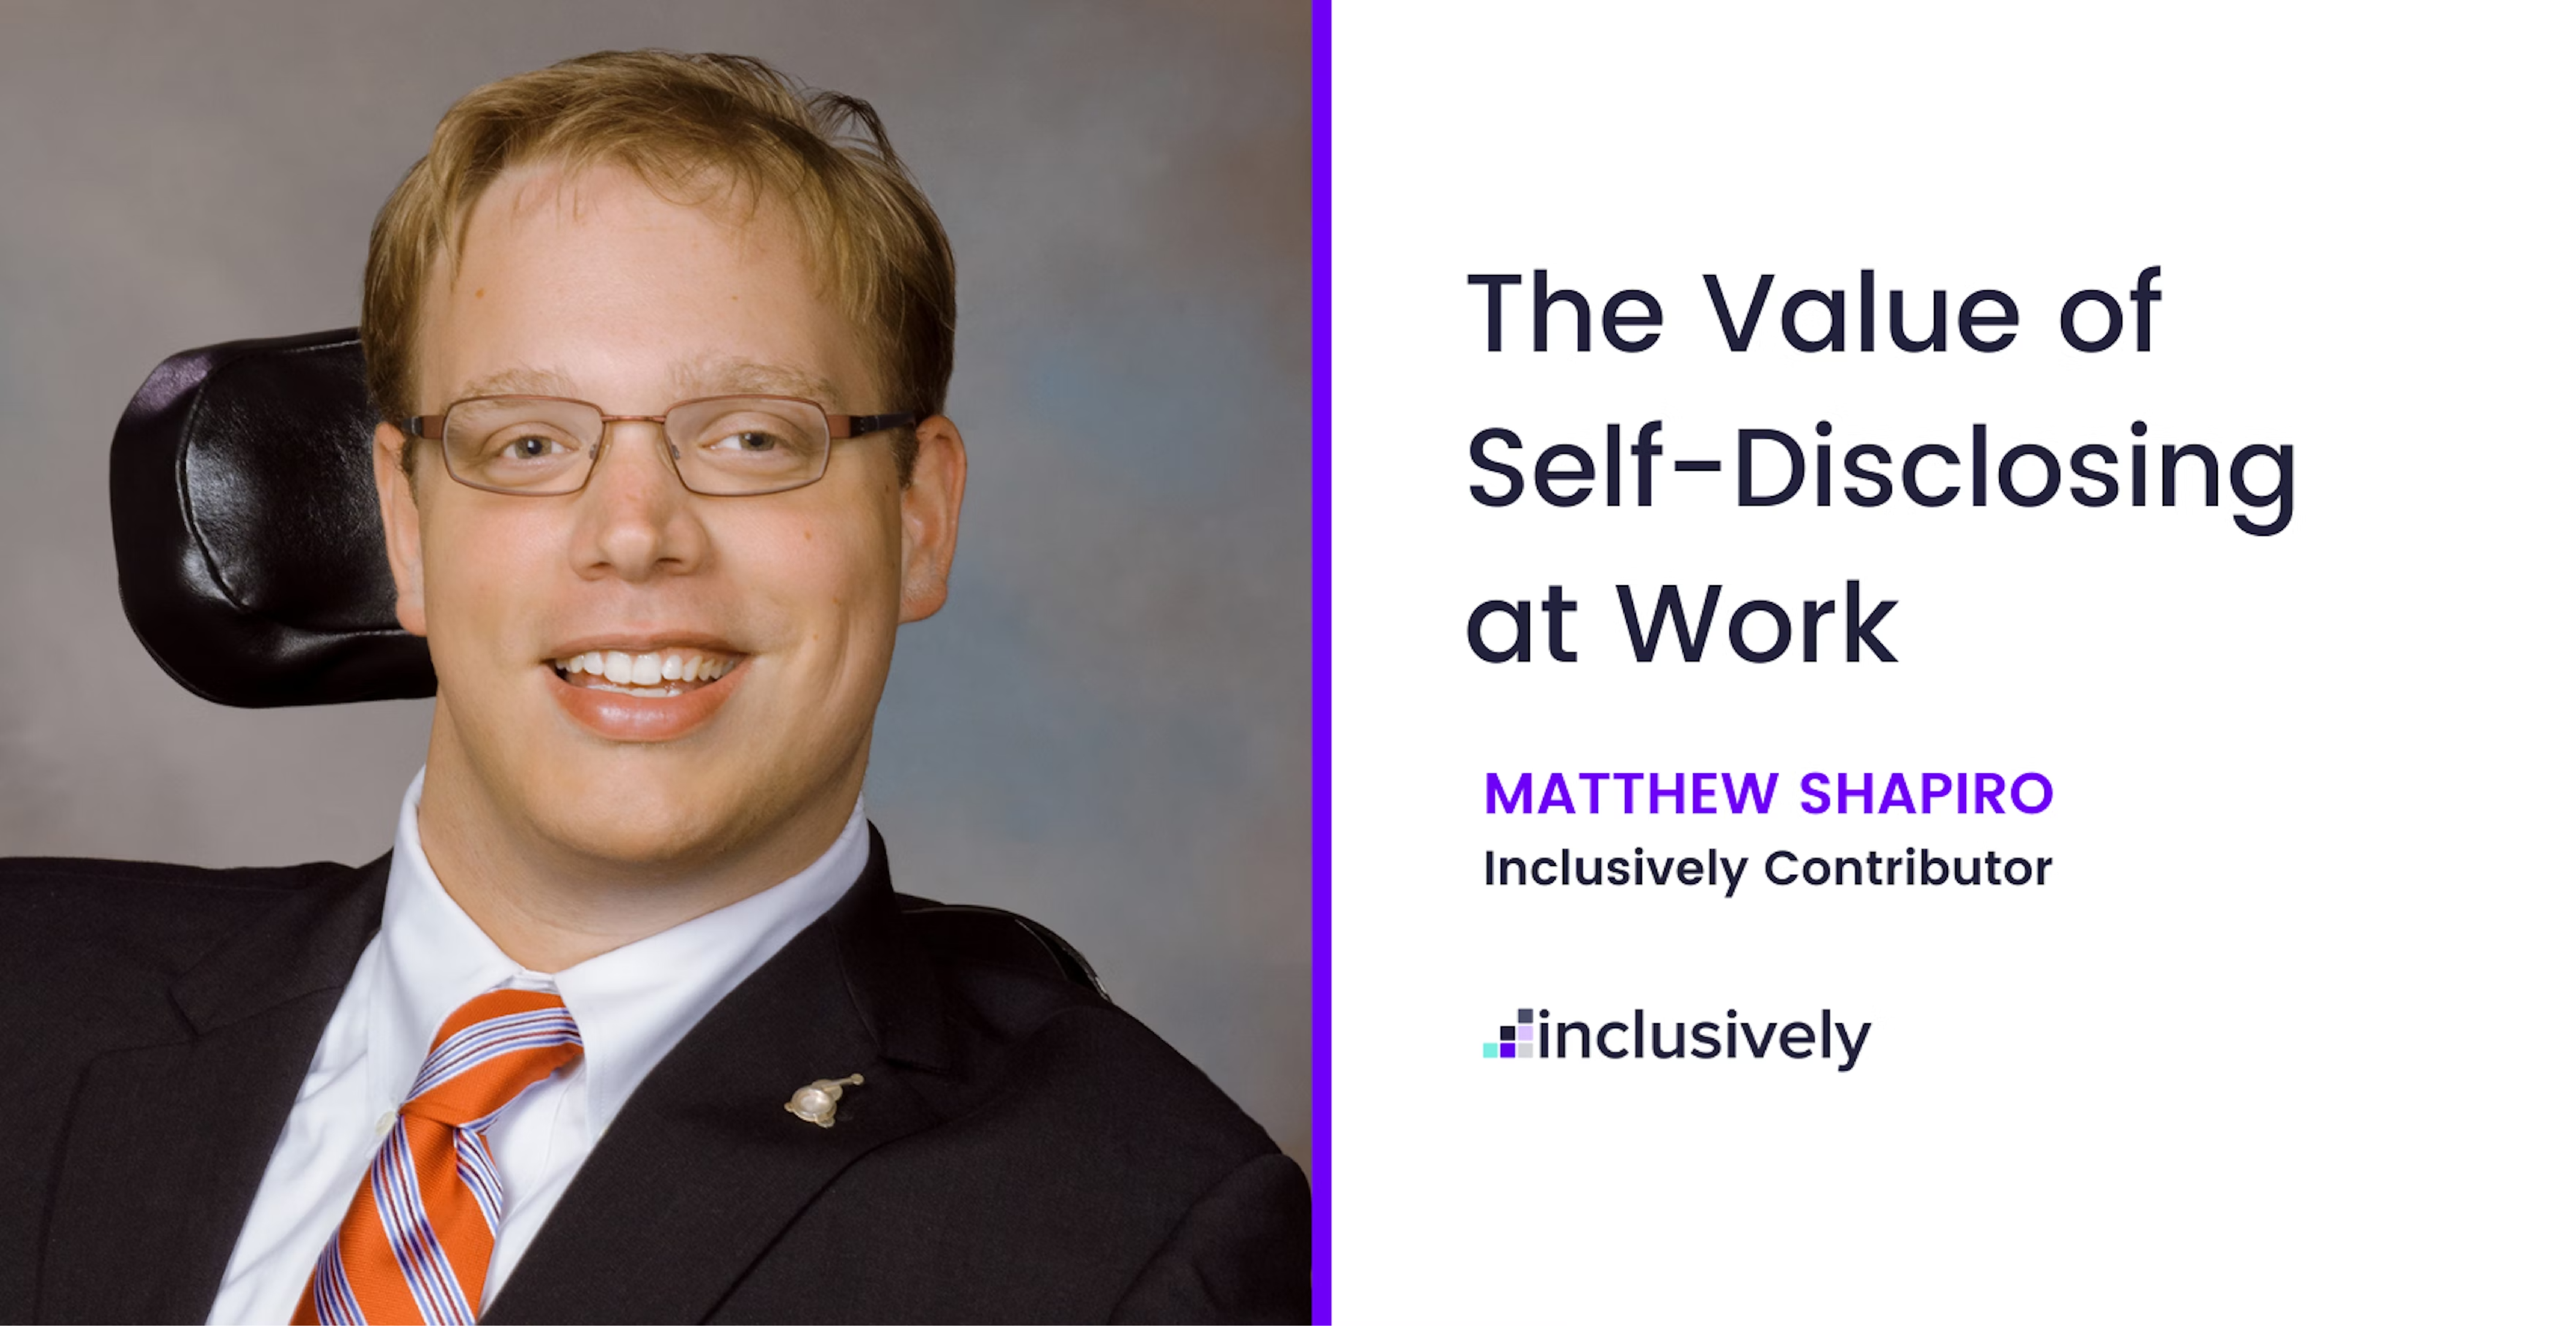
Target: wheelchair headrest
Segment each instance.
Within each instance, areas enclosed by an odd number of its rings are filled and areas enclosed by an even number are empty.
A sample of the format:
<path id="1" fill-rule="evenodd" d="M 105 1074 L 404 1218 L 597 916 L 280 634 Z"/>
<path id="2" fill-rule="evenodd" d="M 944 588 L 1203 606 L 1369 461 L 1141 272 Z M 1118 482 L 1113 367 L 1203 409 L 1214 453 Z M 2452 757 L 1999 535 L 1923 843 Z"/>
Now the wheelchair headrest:
<path id="1" fill-rule="evenodd" d="M 197 695 L 232 706 L 269 707 L 430 696 L 437 688 L 426 643 L 397 625 L 371 466 L 373 428 L 357 332 L 344 329 L 300 336 L 228 343 L 174 354 L 149 375 L 117 426 L 111 454 L 111 515 L 123 606 L 136 635 L 166 672 Z"/>

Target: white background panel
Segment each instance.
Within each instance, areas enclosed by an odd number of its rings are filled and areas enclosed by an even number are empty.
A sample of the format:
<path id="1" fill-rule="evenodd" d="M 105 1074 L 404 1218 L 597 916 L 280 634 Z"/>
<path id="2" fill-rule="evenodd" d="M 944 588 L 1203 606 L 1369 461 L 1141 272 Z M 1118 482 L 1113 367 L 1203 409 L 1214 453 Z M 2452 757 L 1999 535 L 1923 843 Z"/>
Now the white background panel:
<path id="1" fill-rule="evenodd" d="M 2521 1319 L 2564 1314 L 2568 1160 L 2566 755 L 2569 226 L 2565 35 L 2549 10 L 1557 9 L 1340 6 L 1334 53 L 1335 1303 L 1343 1321 Z M 1809 441 L 1822 418 L 1838 446 L 1948 444 L 2112 445 L 2123 457 L 2117 506 L 1875 508 L 1735 505 L 1735 429 L 1776 427 Z M 1910 846 L 2055 858 L 2046 889 L 1486 889 L 1482 853 L 1554 853 L 1850 854 Z M 1880 350 L 1801 355 L 1767 322 L 1748 353 L 1727 351 L 1699 280 L 1855 289 L 1861 267 L 1915 299 L 1998 287 L 2020 304 L 2020 339 L 1994 355 Z M 1613 585 L 1726 585 L 1725 602 L 1837 597 L 1850 578 L 1900 605 L 1878 632 L 1900 662 L 1844 664 L 1838 614 L 1814 664 L 1630 660 Z M 1478 1047 L 1521 1005 L 1580 1019 L 1844 1019 L 1874 1024 L 1853 1072 L 1812 1060 L 1482 1061 Z M 1537 450 L 1660 418 L 1670 460 L 1723 458 L 1721 475 L 1657 474 L 1654 507 L 1478 506 L 1468 440 L 1501 425 Z M 1770 816 L 1487 816 L 1486 771 L 1779 771 L 1782 797 Z M 2237 532 L 2238 503 L 2128 506 L 2130 420 L 2150 444 L 2295 446 L 2295 517 L 2277 538 Z M 2040 816 L 1802 816 L 1791 807 L 1805 770 L 2045 772 L 2057 798 Z M 1527 285 L 1505 298 L 1506 351 L 1488 354 L 1477 273 L 1540 269 L 1593 299 L 1640 287 L 1663 302 L 1663 341 L 1644 353 L 1573 352 L 1570 314 L 1530 353 Z M 1564 584 L 1579 663 L 1484 664 L 1465 647 L 1466 616 L 1483 599 L 1535 599 Z M 2119 292 L 2160 264 L 2152 351 L 2074 352 L 2056 334 L 2058 301 L 2085 286 Z"/>

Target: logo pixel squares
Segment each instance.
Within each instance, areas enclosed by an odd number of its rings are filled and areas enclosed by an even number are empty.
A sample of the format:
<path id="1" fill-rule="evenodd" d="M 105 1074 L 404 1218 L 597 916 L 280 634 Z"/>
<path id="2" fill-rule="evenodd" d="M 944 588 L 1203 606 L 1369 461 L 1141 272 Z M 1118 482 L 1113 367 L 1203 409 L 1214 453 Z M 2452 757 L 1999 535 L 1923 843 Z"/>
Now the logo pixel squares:
<path id="1" fill-rule="evenodd" d="M 1489 1059 L 1531 1058 L 1536 1056 L 1536 1038 L 1533 1009 L 1523 1008 L 1517 1011 L 1517 1022 L 1499 1027 L 1499 1040 L 1483 1043 L 1483 1057 Z"/>

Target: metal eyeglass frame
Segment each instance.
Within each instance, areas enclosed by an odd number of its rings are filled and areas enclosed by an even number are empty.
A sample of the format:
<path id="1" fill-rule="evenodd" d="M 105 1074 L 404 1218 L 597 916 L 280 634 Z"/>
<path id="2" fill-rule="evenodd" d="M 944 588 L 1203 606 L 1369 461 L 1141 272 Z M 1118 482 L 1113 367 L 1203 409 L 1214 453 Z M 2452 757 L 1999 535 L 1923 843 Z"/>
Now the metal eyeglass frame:
<path id="1" fill-rule="evenodd" d="M 678 462 L 676 445 L 671 441 L 666 424 L 670 414 L 688 406 L 727 400 L 757 400 L 791 402 L 813 407 L 825 420 L 828 441 L 848 440 L 887 429 L 917 424 L 922 416 L 912 412 L 865 415 L 833 414 L 818 402 L 807 398 L 757 393 L 735 393 L 676 401 L 660 415 L 611 415 L 594 402 L 568 397 L 512 393 L 464 398 L 450 404 L 447 411 L 408 418 L 401 425 L 408 434 L 438 444 L 443 466 L 453 481 L 476 490 L 520 497 L 570 496 L 584 491 L 608 445 L 611 424 L 622 422 L 650 422 L 662 429 L 664 449 L 674 475 L 685 490 L 701 496 L 722 497 L 760 496 L 795 490 L 819 482 L 828 470 L 831 451 L 826 447 L 823 463 L 812 476 L 780 487 L 737 492 L 705 492 L 690 485 Z M 558 491 L 534 492 L 474 482 L 457 474 L 444 442 L 445 422 L 458 405 L 501 400 L 547 401 L 585 406 L 600 416 L 602 430 L 590 448 L 589 463 L 578 486 Z"/>

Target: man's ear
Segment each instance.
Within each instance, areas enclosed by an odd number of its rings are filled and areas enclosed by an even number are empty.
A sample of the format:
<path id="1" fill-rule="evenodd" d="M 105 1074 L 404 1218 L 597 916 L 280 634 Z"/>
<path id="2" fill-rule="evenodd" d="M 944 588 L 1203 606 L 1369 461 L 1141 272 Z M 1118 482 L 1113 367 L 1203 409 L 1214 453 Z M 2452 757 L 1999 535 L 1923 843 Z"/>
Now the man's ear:
<path id="1" fill-rule="evenodd" d="M 968 465 L 962 438 L 952 419 L 936 414 L 914 426 L 918 447 L 911 478 L 900 495 L 903 550 L 900 621 L 911 622 L 930 617 L 945 604 Z"/>
<path id="2" fill-rule="evenodd" d="M 399 624 L 411 634 L 426 637 L 426 619 L 422 590 L 420 516 L 414 484 L 404 465 L 409 438 L 393 425 L 379 422 L 374 435 L 373 462 L 388 561 L 397 588 L 396 613 Z"/>

